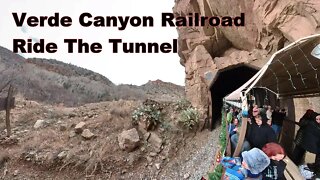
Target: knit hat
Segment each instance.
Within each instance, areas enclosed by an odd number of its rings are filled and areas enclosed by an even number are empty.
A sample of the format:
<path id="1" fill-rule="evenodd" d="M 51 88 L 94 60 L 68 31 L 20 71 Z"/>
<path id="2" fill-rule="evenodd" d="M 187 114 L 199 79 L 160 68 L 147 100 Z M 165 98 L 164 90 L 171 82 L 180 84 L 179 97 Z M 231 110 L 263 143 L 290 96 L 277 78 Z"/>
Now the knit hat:
<path id="1" fill-rule="evenodd" d="M 257 148 L 254 148 L 249 151 L 246 151 L 242 152 L 243 161 L 247 164 L 249 169 L 252 174 L 258 174 L 264 170 L 265 168 L 269 166 L 270 162 L 270 160 L 266 154 L 261 150 Z"/>

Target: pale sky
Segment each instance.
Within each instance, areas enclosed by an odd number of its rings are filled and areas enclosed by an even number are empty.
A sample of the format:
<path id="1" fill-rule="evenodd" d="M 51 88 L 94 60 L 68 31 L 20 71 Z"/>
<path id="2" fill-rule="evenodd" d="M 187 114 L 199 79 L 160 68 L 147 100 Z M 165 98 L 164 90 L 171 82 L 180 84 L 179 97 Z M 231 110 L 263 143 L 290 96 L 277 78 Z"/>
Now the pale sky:
<path id="1" fill-rule="evenodd" d="M 50 59 L 50 58 L 69 63 L 85 68 L 104 75 L 116 84 L 131 84 L 140 85 L 145 83 L 149 80 L 153 80 L 160 79 L 167 82 L 171 82 L 180 85 L 184 85 L 185 69 L 179 62 L 179 57 L 177 53 L 158 53 L 146 54 L 138 53 L 134 54 L 116 53 L 112 53 L 112 47 L 108 40 L 111 39 L 121 39 L 125 42 L 156 42 L 160 44 L 164 42 L 170 42 L 172 45 L 172 39 L 176 39 L 178 35 L 175 27 L 161 27 L 161 13 L 166 12 L 171 12 L 174 5 L 174 0 L 90 0 L 51 0 L 1 0 L 0 13 L 0 45 L 13 51 L 13 39 L 44 39 L 47 43 L 52 42 L 56 43 L 58 47 L 58 51 L 52 54 L 46 53 L 45 54 L 27 53 L 22 54 L 25 58 L 34 57 L 45 58 Z M 154 27 L 133 27 L 129 24 L 125 30 L 119 31 L 117 27 L 82 27 L 79 23 L 79 15 L 85 12 L 89 12 L 94 16 L 152 16 L 154 19 Z M 69 27 L 51 27 L 47 24 L 43 27 L 29 27 L 25 22 L 23 27 L 17 27 L 11 12 L 17 12 L 20 17 L 21 12 L 28 12 L 26 17 L 33 16 L 53 16 L 56 11 L 62 16 L 70 16 L 73 24 Z M 67 44 L 63 43 L 63 39 L 82 39 L 88 43 L 99 42 L 103 47 L 103 51 L 100 53 L 79 54 L 75 53 L 67 53 Z"/>

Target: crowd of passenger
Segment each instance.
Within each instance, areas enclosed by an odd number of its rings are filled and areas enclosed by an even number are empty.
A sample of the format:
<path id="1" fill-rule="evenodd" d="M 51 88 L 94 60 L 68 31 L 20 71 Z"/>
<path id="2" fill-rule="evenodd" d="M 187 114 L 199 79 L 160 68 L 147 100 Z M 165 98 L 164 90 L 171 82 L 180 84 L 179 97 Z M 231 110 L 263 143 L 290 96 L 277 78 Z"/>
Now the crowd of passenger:
<path id="1" fill-rule="evenodd" d="M 285 179 L 284 173 L 286 164 L 283 160 L 287 155 L 283 147 L 278 143 L 281 134 L 283 123 L 287 115 L 286 110 L 278 107 L 264 106 L 260 108 L 254 104 L 246 117 L 248 121 L 245 137 L 241 150 L 240 157 L 242 164 L 231 168 L 225 165 L 231 159 L 225 158 L 222 163 L 227 169 L 225 174 L 231 177 L 234 176 L 239 176 L 235 179 L 241 179 L 243 174 L 243 179 L 247 178 L 269 180 L 280 180 Z M 315 162 L 307 165 L 310 171 L 315 172 L 317 178 L 320 174 L 320 114 L 319 114 L 309 109 L 304 116 L 300 120 L 297 124 L 300 127 L 295 138 L 295 147 L 292 153 L 292 160 L 297 166 L 301 164 L 306 151 L 316 154 Z M 227 112 L 228 132 L 231 144 L 231 152 L 233 155 L 238 142 L 240 129 L 242 122 L 242 114 L 241 109 L 234 107 L 230 107 Z"/>

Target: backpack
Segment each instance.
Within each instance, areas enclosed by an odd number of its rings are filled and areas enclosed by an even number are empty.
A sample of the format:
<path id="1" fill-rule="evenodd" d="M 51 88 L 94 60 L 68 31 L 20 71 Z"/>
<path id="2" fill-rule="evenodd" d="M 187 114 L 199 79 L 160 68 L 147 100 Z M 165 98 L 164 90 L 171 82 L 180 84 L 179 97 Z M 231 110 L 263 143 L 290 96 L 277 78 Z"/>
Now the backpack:
<path id="1" fill-rule="evenodd" d="M 228 180 L 244 180 L 245 178 L 244 174 L 242 172 L 243 168 L 242 170 L 241 165 L 237 165 L 236 163 L 236 159 L 231 157 L 225 157 L 221 160 L 221 164 L 225 169 L 225 173 L 223 177 L 223 179 Z"/>

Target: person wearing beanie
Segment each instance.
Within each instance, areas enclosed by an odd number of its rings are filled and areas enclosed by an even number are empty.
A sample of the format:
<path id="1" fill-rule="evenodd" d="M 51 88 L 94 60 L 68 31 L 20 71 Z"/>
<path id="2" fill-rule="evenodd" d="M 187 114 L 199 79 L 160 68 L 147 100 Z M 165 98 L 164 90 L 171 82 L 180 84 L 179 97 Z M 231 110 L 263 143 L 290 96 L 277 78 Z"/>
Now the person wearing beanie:
<path id="1" fill-rule="evenodd" d="M 254 178 L 259 177 L 260 173 L 267 167 L 269 166 L 270 162 L 270 160 L 268 156 L 261 150 L 257 148 L 250 149 L 252 150 L 242 152 L 242 154 L 241 154 L 243 159 L 242 163 L 242 167 L 249 171 L 246 174 L 247 177 Z"/>
<path id="2" fill-rule="evenodd" d="M 268 156 L 261 150 L 257 148 L 250 149 L 252 150 L 242 152 L 241 155 L 242 159 L 242 163 L 238 165 L 238 162 L 236 158 L 230 157 L 223 157 L 221 161 L 221 165 L 225 168 L 225 171 L 223 179 L 243 180 L 246 179 L 250 178 L 252 180 L 256 180 L 261 179 L 263 170 L 270 165 L 270 160 Z"/>

